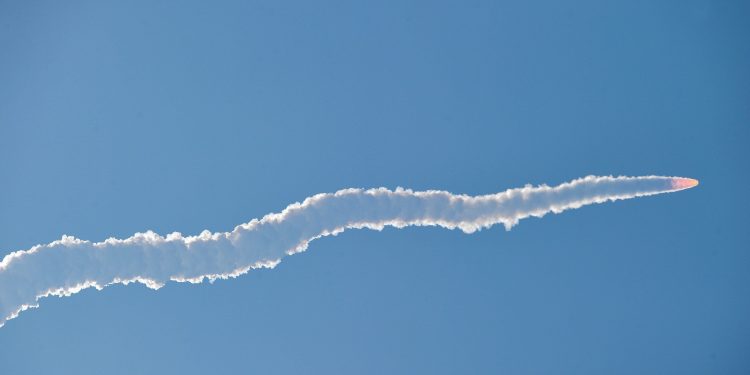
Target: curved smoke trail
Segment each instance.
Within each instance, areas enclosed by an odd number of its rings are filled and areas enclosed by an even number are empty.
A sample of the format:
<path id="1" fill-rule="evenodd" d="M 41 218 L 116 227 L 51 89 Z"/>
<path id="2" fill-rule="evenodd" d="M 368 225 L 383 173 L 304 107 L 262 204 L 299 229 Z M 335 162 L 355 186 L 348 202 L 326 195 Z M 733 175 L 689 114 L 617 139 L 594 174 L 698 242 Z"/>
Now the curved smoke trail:
<path id="1" fill-rule="evenodd" d="M 635 177 L 589 176 L 553 187 L 529 185 L 495 194 L 477 196 L 457 195 L 442 191 L 415 191 L 398 188 L 394 191 L 383 188 L 366 190 L 350 189 L 312 196 L 283 210 L 238 226 L 231 232 L 212 233 L 205 231 L 199 235 L 186 237 L 177 232 L 162 237 L 154 232 L 138 233 L 127 239 L 111 238 L 97 244 L 64 235 L 61 240 L 8 254 L 0 263 L 0 327 L 26 309 L 36 307 L 39 299 L 50 295 L 69 296 L 89 287 L 100 289 L 110 284 L 138 282 L 156 290 L 169 281 L 198 283 L 203 281 L 236 277 L 256 268 L 274 268 L 282 257 L 304 251 L 312 240 L 354 228 L 382 229 L 386 226 L 401 228 L 407 226 L 437 226 L 469 233 L 501 223 L 509 229 L 521 219 L 529 217 L 541 217 L 550 212 L 557 213 L 586 205 L 682 190 L 697 185 L 697 181 L 685 178 L 655 176 Z"/>

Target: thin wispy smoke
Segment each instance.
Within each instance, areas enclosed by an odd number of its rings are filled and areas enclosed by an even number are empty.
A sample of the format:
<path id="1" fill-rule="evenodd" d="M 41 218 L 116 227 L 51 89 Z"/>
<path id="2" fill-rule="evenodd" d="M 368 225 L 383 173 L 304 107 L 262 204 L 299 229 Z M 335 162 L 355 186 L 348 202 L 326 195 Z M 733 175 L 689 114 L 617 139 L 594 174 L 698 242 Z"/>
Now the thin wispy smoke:
<path id="1" fill-rule="evenodd" d="M 382 229 L 386 226 L 401 228 L 408 226 L 437 226 L 469 233 L 501 223 L 508 229 L 526 217 L 541 217 L 550 212 L 557 213 L 586 205 L 682 190 L 696 185 L 697 181 L 685 178 L 654 176 L 635 177 L 589 176 L 553 187 L 529 185 L 495 194 L 476 196 L 458 195 L 443 191 L 415 191 L 404 189 L 346 189 L 333 193 L 319 194 L 289 206 L 280 213 L 274 213 L 238 226 L 230 232 L 213 233 L 206 231 L 196 236 L 184 236 L 177 232 L 162 236 L 150 231 L 136 234 L 126 239 L 110 239 L 95 243 L 67 236 L 58 241 L 9 254 L 0 263 L 0 327 L 26 309 L 36 306 L 40 298 L 50 296 L 68 296 L 90 287 L 101 289 L 111 284 L 138 282 L 156 290 L 169 281 L 198 283 L 206 280 L 233 278 L 257 268 L 274 268 L 284 256 L 304 251 L 312 240 L 354 228 Z"/>

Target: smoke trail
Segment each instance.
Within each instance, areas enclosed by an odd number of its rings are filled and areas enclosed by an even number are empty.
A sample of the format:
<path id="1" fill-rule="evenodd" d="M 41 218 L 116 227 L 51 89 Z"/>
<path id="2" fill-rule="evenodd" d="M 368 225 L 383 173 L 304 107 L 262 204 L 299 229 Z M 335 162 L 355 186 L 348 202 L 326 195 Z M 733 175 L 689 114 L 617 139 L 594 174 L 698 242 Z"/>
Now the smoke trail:
<path id="1" fill-rule="evenodd" d="M 400 228 L 408 226 L 437 226 L 469 233 L 501 223 L 508 230 L 522 218 L 541 217 L 550 212 L 557 213 L 586 205 L 682 190 L 697 185 L 697 181 L 685 178 L 653 176 L 637 177 L 588 176 L 555 187 L 530 185 L 495 194 L 478 196 L 456 195 L 443 191 L 415 191 L 398 188 L 394 191 L 383 188 L 366 190 L 350 189 L 312 196 L 283 210 L 238 226 L 231 232 L 212 233 L 205 231 L 199 235 L 186 237 L 177 232 L 162 237 L 154 232 L 138 233 L 127 239 L 111 238 L 97 244 L 63 235 L 61 240 L 8 254 L 0 263 L 0 327 L 26 309 L 36 307 L 40 298 L 50 296 L 69 296 L 89 287 L 100 289 L 110 284 L 138 282 L 156 290 L 169 281 L 198 283 L 203 281 L 236 277 L 256 268 L 274 268 L 282 257 L 304 251 L 312 240 L 354 228 L 383 229 L 386 225 Z"/>

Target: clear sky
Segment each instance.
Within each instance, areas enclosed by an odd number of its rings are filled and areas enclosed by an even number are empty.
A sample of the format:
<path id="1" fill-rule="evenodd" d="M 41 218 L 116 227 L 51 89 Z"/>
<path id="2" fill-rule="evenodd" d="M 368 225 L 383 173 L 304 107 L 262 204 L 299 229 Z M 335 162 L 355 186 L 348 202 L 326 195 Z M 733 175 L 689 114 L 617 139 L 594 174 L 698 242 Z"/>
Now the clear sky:
<path id="1" fill-rule="evenodd" d="M 62 233 L 97 241 L 142 231 L 198 233 L 202 230 L 224 231 L 311 195 L 347 187 L 404 187 L 480 195 L 532 183 L 555 184 L 586 175 L 676 175 L 701 179 L 698 189 L 607 204 L 525 221 L 508 233 L 500 226 L 471 235 L 434 228 L 351 232 L 313 242 L 307 252 L 285 259 L 276 269 L 255 271 L 234 280 L 197 285 L 171 283 L 157 292 L 138 284 L 86 291 L 69 298 L 49 298 L 0 329 L 0 374 L 310 373 L 553 374 L 747 374 L 750 370 L 750 278 L 748 172 L 750 129 L 750 9 L 745 1 L 639 1 L 614 2 L 502 1 L 411 2 L 149 1 L 22 1 L 0 5 L 0 255 L 59 239 Z"/>

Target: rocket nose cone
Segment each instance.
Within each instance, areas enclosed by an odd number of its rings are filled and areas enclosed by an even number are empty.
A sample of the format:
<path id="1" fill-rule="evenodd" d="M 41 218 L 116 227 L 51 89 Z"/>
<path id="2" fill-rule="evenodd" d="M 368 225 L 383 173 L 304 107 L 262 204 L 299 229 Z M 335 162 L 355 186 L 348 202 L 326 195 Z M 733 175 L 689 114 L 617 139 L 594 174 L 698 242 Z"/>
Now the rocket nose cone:
<path id="1" fill-rule="evenodd" d="M 699 181 L 695 179 L 689 178 L 673 178 L 671 182 L 672 188 L 672 189 L 677 190 L 682 190 L 694 187 L 698 185 Z"/>

